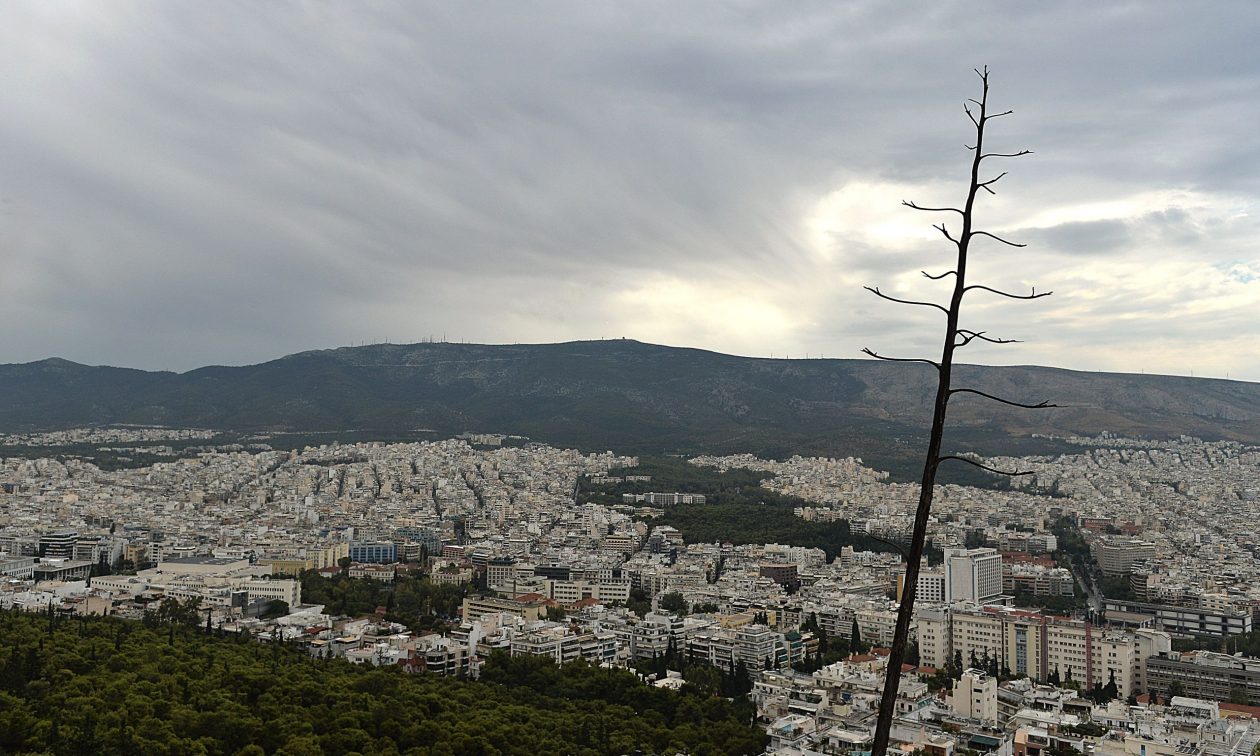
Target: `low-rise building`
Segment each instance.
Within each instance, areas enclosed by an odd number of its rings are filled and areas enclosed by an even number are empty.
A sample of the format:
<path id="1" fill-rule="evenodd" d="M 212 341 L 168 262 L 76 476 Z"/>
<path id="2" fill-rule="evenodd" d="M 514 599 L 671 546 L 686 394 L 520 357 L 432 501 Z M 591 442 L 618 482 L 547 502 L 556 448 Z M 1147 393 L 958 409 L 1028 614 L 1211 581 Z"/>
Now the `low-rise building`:
<path id="1" fill-rule="evenodd" d="M 1209 700 L 1260 705 L 1260 659 L 1204 651 L 1188 652 L 1170 651 L 1145 659 L 1147 684 L 1150 690 L 1166 695 L 1177 684 L 1186 696 Z"/>
<path id="2" fill-rule="evenodd" d="M 983 722 L 987 724 L 996 724 L 998 720 L 997 692 L 998 688 L 997 679 L 980 670 L 966 669 L 955 683 L 953 688 L 946 696 L 946 702 L 951 711 L 958 716 Z"/>

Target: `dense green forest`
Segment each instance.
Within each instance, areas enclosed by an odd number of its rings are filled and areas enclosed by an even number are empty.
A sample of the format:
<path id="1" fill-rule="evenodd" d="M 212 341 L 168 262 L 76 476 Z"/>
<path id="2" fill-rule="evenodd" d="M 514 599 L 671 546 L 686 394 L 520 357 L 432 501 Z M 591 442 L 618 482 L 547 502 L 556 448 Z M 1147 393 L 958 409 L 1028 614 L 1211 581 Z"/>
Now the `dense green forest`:
<path id="1" fill-rule="evenodd" d="M 664 457 L 643 457 L 638 467 L 612 471 L 611 475 L 651 475 L 652 481 L 601 485 L 581 481 L 581 492 L 587 499 L 608 504 L 620 503 L 622 494 L 652 491 L 702 493 L 706 495 L 706 503 L 666 507 L 664 518 L 650 519 L 649 524 L 666 524 L 678 528 L 687 543 L 730 542 L 735 544 L 776 543 L 823 549 L 831 560 L 843 546 L 852 546 L 858 550 L 895 551 L 893 546 L 862 533 L 851 532 L 848 521 L 810 522 L 795 515 L 794 508 L 812 505 L 801 498 L 777 493 L 761 486 L 761 481 L 773 477 L 772 473 L 737 468 L 719 473 L 715 468 L 695 466 L 680 458 Z"/>
<path id="2" fill-rule="evenodd" d="M 559 669 L 545 658 L 492 656 L 479 683 L 356 666 L 340 660 L 318 661 L 284 644 L 267 645 L 247 639 L 209 636 L 184 623 L 158 627 L 110 618 L 59 618 L 0 611 L 0 754 L 251 754 L 617 754 L 637 751 L 706 754 L 760 753 L 766 736 L 746 723 L 729 702 L 689 685 L 680 694 L 646 687 L 630 673 L 575 663 Z"/>
<path id="3" fill-rule="evenodd" d="M 197 456 L 210 446 L 240 443 L 239 434 L 222 433 L 210 439 L 177 439 L 141 440 L 121 442 L 68 443 L 56 445 L 6 444 L 0 448 L 0 457 L 35 458 L 51 458 L 63 462 L 75 459 L 87 461 L 106 471 L 152 466 L 156 463 L 167 462 L 177 459 Z M 170 449 L 171 454 L 161 453 L 166 447 Z"/>
<path id="4" fill-rule="evenodd" d="M 373 613 L 379 608 L 385 609 L 385 619 L 402 624 L 418 633 L 443 630 L 447 620 L 454 620 L 470 589 L 469 585 L 450 585 L 434 583 L 424 577 L 400 576 L 392 583 L 368 579 L 353 579 L 344 574 L 326 577 L 315 571 L 304 571 L 301 576 L 303 602 L 310 604 L 322 604 L 330 614 L 356 616 Z"/>

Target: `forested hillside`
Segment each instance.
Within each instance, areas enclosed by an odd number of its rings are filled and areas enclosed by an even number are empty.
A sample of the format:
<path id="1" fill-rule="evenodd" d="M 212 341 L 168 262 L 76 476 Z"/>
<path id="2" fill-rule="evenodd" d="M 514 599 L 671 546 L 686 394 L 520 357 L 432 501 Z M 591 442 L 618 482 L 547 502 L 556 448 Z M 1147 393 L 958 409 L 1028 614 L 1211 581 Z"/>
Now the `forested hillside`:
<path id="1" fill-rule="evenodd" d="M 766 736 L 737 720 L 730 702 L 691 690 L 675 693 L 645 687 L 629 672 L 598 669 L 579 662 L 559 669 L 543 658 L 490 659 L 481 683 L 354 666 L 342 661 L 316 661 L 291 646 L 211 636 L 184 624 L 156 628 L 110 618 L 62 619 L 4 611 L 0 619 L 0 753 L 74 755 L 87 754 L 148 755 L 345 754 L 618 754 L 639 751 L 650 753 L 737 754 L 761 752 Z"/>
<path id="2" fill-rule="evenodd" d="M 438 435 L 467 431 L 518 434 L 552 444 L 635 453 L 751 451 L 778 457 L 794 454 L 860 455 L 895 471 L 901 457 L 921 459 L 919 439 L 929 418 L 935 378 L 927 366 L 852 359 L 763 359 L 619 340 L 530 345 L 424 344 L 370 346 L 300 353 L 257 365 L 201 368 L 181 374 L 86 366 L 55 359 L 18 365 L 0 365 L 0 432 L 114 423 L 151 424 L 246 431 L 358 431 L 378 439 L 402 437 L 424 428 Z M 951 408 L 952 447 L 987 453 L 1040 453 L 1030 434 L 1093 434 L 1106 430 L 1125 435 L 1192 435 L 1260 442 L 1260 384 L 1151 375 L 1089 373 L 1048 368 L 958 366 L 957 383 L 1020 401 L 1051 400 L 1059 408 L 1032 412 L 962 394 Z"/>

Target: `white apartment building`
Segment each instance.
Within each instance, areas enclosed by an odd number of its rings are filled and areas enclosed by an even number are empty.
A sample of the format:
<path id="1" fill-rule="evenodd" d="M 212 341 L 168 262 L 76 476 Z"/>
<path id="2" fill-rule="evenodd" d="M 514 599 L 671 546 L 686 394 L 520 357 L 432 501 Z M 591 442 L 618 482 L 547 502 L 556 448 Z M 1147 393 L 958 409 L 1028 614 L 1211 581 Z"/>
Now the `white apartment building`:
<path id="1" fill-rule="evenodd" d="M 975 549 L 946 549 L 944 555 L 945 601 L 949 603 L 960 601 L 983 603 L 1002 595 L 1002 562 L 1000 554 L 993 548 L 977 548 Z"/>
<path id="2" fill-rule="evenodd" d="M 733 629 L 725 628 L 714 628 L 698 632 L 687 641 L 687 653 L 691 659 L 704 662 L 725 670 L 733 670 L 741 662 L 750 673 L 769 668 L 781 668 L 804 658 L 804 650 L 801 643 L 789 641 L 784 634 L 775 631 L 764 625 L 752 624 Z"/>
<path id="3" fill-rule="evenodd" d="M 943 568 L 935 569 L 922 569 L 918 575 L 916 594 L 916 602 L 932 603 L 941 604 L 946 603 L 947 590 L 945 573 Z"/>
<path id="4" fill-rule="evenodd" d="M 251 580 L 243 584 L 243 588 L 250 603 L 261 599 L 268 600 L 282 600 L 291 608 L 301 603 L 301 585 L 299 581 L 291 579 L 271 580 Z"/>
<path id="5" fill-rule="evenodd" d="M 146 590 L 162 592 L 166 596 L 183 599 L 201 599 L 203 606 L 230 606 L 234 595 L 244 592 L 247 601 L 268 600 L 281 600 L 293 608 L 301 603 L 301 583 L 293 579 L 268 579 L 269 568 L 250 565 L 248 559 L 193 557 L 162 561 L 157 568 L 142 571 L 133 576 L 124 575 L 104 576 L 93 579 L 93 587 L 124 596 L 133 597 Z"/>
<path id="6" fill-rule="evenodd" d="M 631 659 L 642 659 L 665 655 L 672 637 L 679 652 L 685 648 L 686 636 L 684 619 L 668 614 L 648 613 L 643 619 L 617 626 L 614 630 L 623 647 L 627 649 Z"/>
<path id="7" fill-rule="evenodd" d="M 1070 571 L 1065 568 L 1016 563 L 1003 565 L 1003 590 L 1011 594 L 1021 592 L 1041 596 L 1070 596 L 1074 594 L 1075 582 Z"/>
<path id="8" fill-rule="evenodd" d="M 610 631 L 576 633 L 567 625 L 549 623 L 512 636 L 510 649 L 512 656 L 529 655 L 546 656 L 561 664 L 581 658 L 597 663 L 614 661 L 617 653 L 616 634 Z"/>
<path id="9" fill-rule="evenodd" d="M 1091 544 L 1091 552 L 1103 574 L 1111 576 L 1129 573 L 1135 564 L 1141 561 L 1154 558 L 1156 549 L 1153 543 L 1135 538 L 1101 536 Z"/>
<path id="10" fill-rule="evenodd" d="M 29 580 L 33 578 L 36 562 L 35 557 L 20 557 L 0 556 L 0 575 L 23 580 Z"/>
<path id="11" fill-rule="evenodd" d="M 594 599 L 603 603 L 628 602 L 630 595 L 630 580 L 610 580 L 594 582 L 579 580 L 567 581 L 551 580 L 545 581 L 549 597 L 562 604 L 572 604 L 584 599 Z"/>
<path id="12" fill-rule="evenodd" d="M 942 607 L 922 607 L 914 611 L 914 622 L 917 629 L 917 641 L 920 657 L 920 663 L 925 666 L 943 668 L 948 664 L 952 656 L 952 642 L 950 636 L 951 626 L 947 609 Z"/>
<path id="13" fill-rule="evenodd" d="M 916 602 L 948 604 L 959 601 L 965 601 L 979 604 L 988 602 L 1001 596 L 1003 591 L 1003 573 L 1001 556 L 996 549 L 988 548 L 964 549 L 946 548 L 944 552 L 944 561 L 940 567 L 921 569 L 916 584 Z"/>

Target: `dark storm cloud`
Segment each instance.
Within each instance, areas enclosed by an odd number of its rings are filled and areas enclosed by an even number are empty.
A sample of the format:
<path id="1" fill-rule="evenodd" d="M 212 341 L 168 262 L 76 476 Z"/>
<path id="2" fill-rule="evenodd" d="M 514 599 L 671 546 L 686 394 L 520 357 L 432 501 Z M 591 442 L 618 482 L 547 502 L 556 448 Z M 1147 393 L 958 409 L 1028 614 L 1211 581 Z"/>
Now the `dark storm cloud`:
<path id="1" fill-rule="evenodd" d="M 403 342 L 434 336 L 498 342 L 629 336 L 746 353 L 778 351 L 852 355 L 868 341 L 913 350 L 930 342 L 917 318 L 869 301 L 862 284 L 915 292 L 917 271 L 943 261 L 939 239 L 901 231 L 936 220 L 896 208 L 899 198 L 955 202 L 968 157 L 961 99 L 975 94 L 974 65 L 994 68 L 994 103 L 1017 114 L 994 125 L 995 145 L 1034 149 L 983 207 L 992 228 L 1025 233 L 1033 251 L 1016 266 L 997 256 L 977 269 L 1014 286 L 1027 274 L 1075 290 L 1047 310 L 977 308 L 1029 333 L 1060 328 L 1007 360 L 1108 368 L 1089 347 L 1107 340 L 1091 323 L 1148 305 L 1167 339 L 1169 291 L 1144 269 L 1196 275 L 1194 293 L 1239 307 L 1260 302 L 1246 273 L 1260 257 L 1254 246 L 1260 155 L 1250 134 L 1260 109 L 1259 11 L 1250 3 L 1014 6 L 961 3 L 665 4 L 374 4 L 370 6 L 170 3 L 151 6 L 74 6 L 31 3 L 10 8 L 0 32 L 0 58 L 12 84 L 0 100 L 0 338 L 10 362 L 59 355 L 84 361 L 184 369 L 208 362 L 244 363 L 303 349 L 385 338 Z M 1205 306 L 1178 321 L 1198 339 L 1223 312 Z M 1117 302 L 1098 278 L 1115 275 L 1129 280 Z M 1236 365 L 1260 362 L 1254 347 L 1235 358 Z M 1143 333 L 1149 351 L 1168 351 Z"/>

